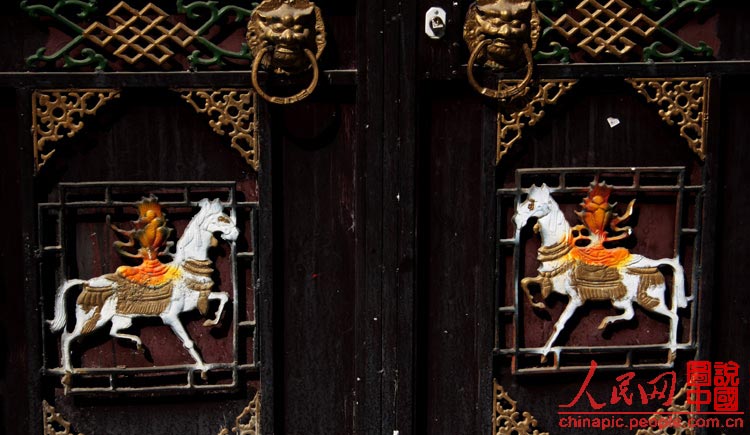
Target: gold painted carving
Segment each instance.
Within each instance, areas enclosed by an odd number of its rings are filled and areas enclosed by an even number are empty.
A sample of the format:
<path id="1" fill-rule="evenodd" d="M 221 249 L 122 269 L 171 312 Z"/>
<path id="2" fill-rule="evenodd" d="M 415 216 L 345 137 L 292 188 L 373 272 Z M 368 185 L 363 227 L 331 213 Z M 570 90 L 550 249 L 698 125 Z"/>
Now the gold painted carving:
<path id="1" fill-rule="evenodd" d="M 237 418 L 235 420 L 235 425 L 231 430 L 225 428 L 220 431 L 218 435 L 228 435 L 233 433 L 237 435 L 258 435 L 261 433 L 260 426 L 260 410 L 261 412 L 260 397 L 261 394 L 259 390 L 255 395 L 253 399 Z"/>
<path id="2" fill-rule="evenodd" d="M 635 435 L 694 435 L 695 431 L 693 427 L 689 427 L 688 422 L 690 418 L 694 417 L 695 409 L 695 405 L 686 405 L 687 397 L 687 384 L 674 396 L 672 405 L 668 407 L 666 411 L 662 408 L 658 409 L 655 414 L 650 417 L 649 420 L 659 420 L 668 419 L 674 422 L 679 421 L 680 424 L 668 425 L 664 428 L 652 427 L 645 429 L 639 429 Z"/>
<path id="3" fill-rule="evenodd" d="M 43 417 L 44 435 L 74 435 L 74 432 L 71 432 L 71 423 L 66 420 L 45 400 L 42 402 L 43 410 Z M 84 435 L 82 432 L 78 435 Z"/>
<path id="4" fill-rule="evenodd" d="M 276 104 L 289 104 L 302 100 L 311 94 L 317 85 L 319 76 L 318 61 L 326 45 L 326 36 L 325 27 L 320 8 L 308 0 L 264 0 L 253 12 L 248 23 L 247 42 L 254 58 L 251 75 L 251 81 L 256 91 L 263 99 Z M 258 72 L 261 64 L 273 73 L 287 76 L 298 74 L 312 68 L 312 79 L 309 85 L 294 95 L 283 97 L 273 96 L 265 92 L 261 87 L 258 80 Z"/>
<path id="5" fill-rule="evenodd" d="M 517 406 L 517 402 L 510 397 L 501 385 L 494 379 L 493 410 L 493 435 L 549 435 L 549 432 L 541 432 L 533 427 L 537 427 L 537 420 L 528 412 L 522 412 L 523 419 L 519 421 L 519 412 Z"/>
<path id="6" fill-rule="evenodd" d="M 578 47 L 592 56 L 597 57 L 604 51 L 621 58 L 638 45 L 631 38 L 637 37 L 648 38 L 657 30 L 658 23 L 642 13 L 637 13 L 629 4 L 622 0 L 609 0 L 605 2 L 600 0 L 583 0 L 576 8 L 576 13 L 581 17 L 575 18 L 568 14 L 561 16 L 550 26 L 567 38 L 579 37 Z"/>
<path id="7" fill-rule="evenodd" d="M 467 75 L 470 85 L 482 95 L 495 99 L 504 99 L 516 96 L 527 90 L 530 85 L 534 69 L 533 54 L 540 35 L 540 18 L 535 1 L 523 0 L 478 0 L 470 6 L 466 16 L 463 33 L 465 41 L 469 47 L 471 53 L 467 66 Z M 514 71 L 526 67 L 524 79 L 512 86 L 508 86 L 492 89 L 482 86 L 476 79 L 473 73 L 475 62 L 495 70 Z"/>
<path id="8" fill-rule="evenodd" d="M 80 89 L 76 90 L 54 90 L 34 91 L 32 99 L 32 127 L 34 139 L 34 155 L 37 172 L 53 154 L 55 150 L 51 149 L 45 153 L 48 143 L 56 142 L 65 136 L 72 137 L 84 127 L 83 116 L 92 115 L 108 101 L 115 98 L 119 98 L 120 92 L 113 89 Z"/>
<path id="9" fill-rule="evenodd" d="M 113 28 L 99 22 L 94 22 L 83 31 L 83 37 L 102 47 L 109 45 L 114 40 L 119 44 L 113 54 L 132 65 L 145 57 L 160 66 L 175 54 L 167 46 L 167 42 L 171 41 L 184 48 L 191 44 L 196 36 L 196 32 L 181 22 L 174 25 L 168 22 L 169 15 L 153 3 L 149 3 L 140 10 L 135 9 L 126 2 L 122 1 L 107 13 L 107 17 L 118 25 Z"/>
<path id="10" fill-rule="evenodd" d="M 658 105 L 661 118 L 669 125 L 677 125 L 680 130 L 680 136 L 685 139 L 692 150 L 703 160 L 705 159 L 705 140 L 709 116 L 708 107 L 710 78 L 705 77 L 698 78 L 626 79 L 648 102 Z"/>
<path id="11" fill-rule="evenodd" d="M 257 171 L 259 167 L 259 154 L 257 116 L 257 100 L 256 93 L 248 89 L 239 89 L 197 90 L 180 89 L 181 97 L 186 101 L 199 113 L 207 114 L 211 118 L 209 124 L 217 134 L 222 135 L 228 134 L 231 139 L 231 147 L 240 153 L 243 159 Z"/>
<path id="12" fill-rule="evenodd" d="M 509 104 L 504 105 L 498 112 L 497 120 L 498 124 L 497 138 L 496 165 L 502 158 L 522 136 L 523 127 L 535 125 L 545 114 L 544 107 L 552 104 L 556 104 L 560 97 L 572 88 L 578 82 L 574 80 L 543 80 L 536 88 L 536 93 L 531 97 L 526 96 L 512 100 Z M 505 83 L 509 81 L 501 81 L 500 86 L 513 86 Z"/>

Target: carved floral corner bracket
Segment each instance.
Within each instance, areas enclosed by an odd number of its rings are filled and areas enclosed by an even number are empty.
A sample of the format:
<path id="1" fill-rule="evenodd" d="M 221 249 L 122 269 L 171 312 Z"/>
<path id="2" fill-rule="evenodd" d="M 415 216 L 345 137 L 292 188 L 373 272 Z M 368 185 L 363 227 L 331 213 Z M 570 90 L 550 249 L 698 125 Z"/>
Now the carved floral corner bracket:
<path id="1" fill-rule="evenodd" d="M 216 133 L 222 136 L 226 134 L 231 138 L 231 147 L 237 151 L 245 161 L 257 171 L 259 167 L 259 152 L 257 118 L 257 94 L 249 89 L 220 89 L 216 90 L 204 89 L 175 89 L 180 93 L 182 98 L 194 108 L 196 112 L 205 114 L 210 117 L 209 124 Z"/>
<path id="2" fill-rule="evenodd" d="M 55 408 L 49 404 L 45 399 L 42 403 L 43 409 L 43 419 L 44 435 L 75 435 L 75 433 L 71 431 L 71 423 L 64 419 L 60 413 L 56 412 Z M 83 432 L 77 435 L 84 435 Z"/>
<path id="3" fill-rule="evenodd" d="M 496 164 L 499 164 L 504 155 L 508 153 L 512 146 L 522 138 L 522 132 L 525 127 L 535 125 L 545 114 L 544 107 L 554 104 L 577 83 L 577 80 L 542 80 L 536 88 L 536 92 L 512 100 L 498 111 L 497 120 L 497 135 Z M 500 86 L 508 86 L 510 81 L 501 81 Z"/>
<path id="4" fill-rule="evenodd" d="M 669 418 L 673 422 L 679 421 L 679 424 L 671 424 L 662 428 L 650 427 L 647 429 L 639 429 L 635 435 L 695 435 L 695 429 L 688 426 L 688 420 L 695 415 L 695 405 L 687 405 L 687 392 L 688 386 L 686 385 L 674 396 L 672 405 L 668 407 L 666 411 L 662 408 L 658 409 L 648 420 Z"/>
<path id="5" fill-rule="evenodd" d="M 697 78 L 672 78 L 656 79 L 650 78 L 626 79 L 648 102 L 658 105 L 660 117 L 669 125 L 678 125 L 680 132 L 680 136 L 684 138 L 692 150 L 698 155 L 701 160 L 705 160 L 705 140 L 708 127 L 709 113 L 708 109 L 710 78 L 704 77 Z"/>
<path id="6" fill-rule="evenodd" d="M 120 91 L 112 89 L 78 89 L 74 90 L 54 90 L 34 91 L 32 98 L 32 126 L 34 145 L 34 152 L 36 172 L 51 158 L 55 151 L 50 145 L 66 136 L 70 138 L 77 134 L 84 126 L 83 118 L 87 115 L 93 115 L 110 100 L 120 97 Z"/>
<path id="7" fill-rule="evenodd" d="M 258 435 L 261 433 L 260 424 L 260 411 L 261 413 L 260 397 L 261 393 L 258 391 L 248 405 L 235 420 L 235 426 L 230 430 L 225 428 L 220 431 L 218 435 L 228 435 L 232 434 L 241 435 Z"/>
<path id="8" fill-rule="evenodd" d="M 493 414 L 492 435 L 509 435 L 513 434 L 520 435 L 549 435 L 549 432 L 541 432 L 533 427 L 537 427 L 537 420 L 528 412 L 522 412 L 523 419 L 519 420 L 519 412 L 517 406 L 517 402 L 511 398 L 501 385 L 500 386 L 495 379 L 494 383 L 493 406 Z"/>

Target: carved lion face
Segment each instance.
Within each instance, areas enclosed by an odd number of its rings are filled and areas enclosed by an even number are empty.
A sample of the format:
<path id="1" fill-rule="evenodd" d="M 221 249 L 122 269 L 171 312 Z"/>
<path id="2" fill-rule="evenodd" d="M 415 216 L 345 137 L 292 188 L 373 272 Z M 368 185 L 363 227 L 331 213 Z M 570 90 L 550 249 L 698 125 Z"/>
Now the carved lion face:
<path id="1" fill-rule="evenodd" d="M 464 28 L 464 38 L 472 52 L 482 41 L 489 39 L 491 42 L 480 56 L 478 60 L 491 68 L 500 69 L 517 69 L 525 63 L 523 46 L 527 45 L 533 51 L 540 33 L 539 17 L 533 0 L 480 0 L 470 6 Z"/>
<path id="2" fill-rule="evenodd" d="M 306 48 L 319 57 L 325 45 L 325 31 L 320 10 L 317 6 L 307 0 L 265 0 L 254 11 L 249 22 L 247 35 L 248 45 L 255 57 L 265 48 L 270 47 L 271 53 L 265 56 L 262 62 L 266 68 L 273 68 L 275 73 L 284 74 L 293 74 L 305 70 L 309 65 L 309 61 L 304 52 Z"/>

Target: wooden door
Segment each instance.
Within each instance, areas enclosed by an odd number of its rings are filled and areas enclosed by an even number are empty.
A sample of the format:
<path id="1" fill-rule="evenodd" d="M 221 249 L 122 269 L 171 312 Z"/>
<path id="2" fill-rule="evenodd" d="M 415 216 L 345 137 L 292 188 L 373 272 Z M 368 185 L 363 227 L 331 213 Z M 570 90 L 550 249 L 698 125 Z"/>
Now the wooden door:
<path id="1" fill-rule="evenodd" d="M 4 162 L 2 189 L 8 231 L 1 237 L 3 301 L 2 427 L 6 433 L 85 434 L 177 433 L 200 434 L 461 434 L 592 433 L 582 422 L 593 409 L 586 395 L 568 409 L 589 373 L 588 391 L 608 417 L 648 417 L 661 406 L 655 401 L 640 405 L 637 386 L 674 370 L 677 391 L 685 385 L 687 361 L 738 362 L 740 375 L 738 412 L 747 409 L 745 323 L 746 280 L 743 175 L 748 44 L 740 28 L 750 9 L 719 2 L 537 1 L 541 29 L 528 93 L 501 101 L 480 96 L 468 83 L 465 66 L 471 54 L 462 36 L 470 1 L 318 1 L 327 44 L 319 60 L 319 82 L 312 95 L 290 106 L 266 102 L 253 88 L 246 28 L 256 3 L 101 1 L 85 2 L 25 2 L 5 10 L 0 79 Z M 623 216 L 634 198 L 630 237 L 616 246 L 649 258 L 681 257 L 689 304 L 680 310 L 675 362 L 668 361 L 668 317 L 636 307 L 633 319 L 598 330 L 601 319 L 620 313 L 606 301 L 591 301 L 579 309 L 552 346 L 559 357 L 540 362 L 542 349 L 569 300 L 563 295 L 540 296 L 543 285 L 531 288 L 544 310 L 532 308 L 519 284 L 537 274 L 540 240 L 531 223 L 516 235 L 512 217 L 533 186 L 545 183 L 572 227 L 592 181 L 612 185 L 613 212 Z M 209 368 L 203 371 L 177 334 L 157 316 L 136 319 L 124 332 L 141 338 L 145 353 L 125 337 L 111 338 L 109 323 L 72 344 L 72 371 L 63 368 L 60 334 L 49 329 L 57 288 L 71 278 L 90 279 L 140 264 L 112 249 L 115 240 L 128 241 L 110 225 L 129 231 L 140 217 L 136 202 L 156 195 L 177 243 L 207 197 L 237 226 L 239 236 L 209 249 L 211 294 L 226 293 L 228 301 L 217 325 L 202 326 L 219 311 L 219 299 L 178 317 Z M 288 95 L 306 86 L 310 71 L 289 79 L 261 71 L 260 82 L 267 92 Z M 475 73 L 483 87 L 523 77 L 523 72 L 503 74 L 477 66 Z M 425 35 L 436 6 L 445 12 L 443 35 L 435 40 Z M 631 371 L 634 406 L 611 393 Z M 81 294 L 93 290 L 78 286 L 66 298 L 70 319 Z M 744 433 L 725 426 L 705 430 L 709 433 Z M 631 426 L 607 429 L 604 433 L 637 433 Z M 676 279 L 662 267 L 668 289 Z"/>

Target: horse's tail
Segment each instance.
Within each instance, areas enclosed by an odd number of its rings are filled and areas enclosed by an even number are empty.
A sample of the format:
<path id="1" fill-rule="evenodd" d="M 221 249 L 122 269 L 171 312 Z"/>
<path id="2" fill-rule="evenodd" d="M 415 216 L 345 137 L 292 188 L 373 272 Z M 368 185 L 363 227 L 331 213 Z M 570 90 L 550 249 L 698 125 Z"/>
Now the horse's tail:
<path id="1" fill-rule="evenodd" d="M 663 263 L 668 265 L 673 268 L 674 273 L 673 276 L 673 311 L 675 307 L 684 308 L 687 306 L 687 298 L 685 292 L 685 283 L 684 270 L 679 261 L 679 257 L 675 257 L 675 258 L 663 260 Z"/>
<path id="2" fill-rule="evenodd" d="M 64 328 L 67 321 L 67 318 L 65 306 L 65 296 L 68 290 L 72 287 L 85 283 L 85 280 L 75 279 L 66 281 L 58 288 L 55 299 L 54 319 L 47 321 L 52 332 L 57 332 Z"/>

